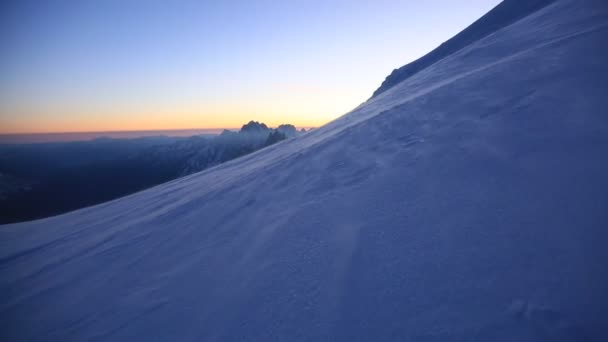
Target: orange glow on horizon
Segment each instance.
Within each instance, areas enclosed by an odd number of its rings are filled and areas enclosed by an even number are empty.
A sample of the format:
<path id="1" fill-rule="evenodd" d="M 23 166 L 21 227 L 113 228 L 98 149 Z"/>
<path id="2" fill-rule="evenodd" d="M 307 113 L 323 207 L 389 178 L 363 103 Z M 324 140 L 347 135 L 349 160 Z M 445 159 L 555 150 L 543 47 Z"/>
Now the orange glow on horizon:
<path id="1" fill-rule="evenodd" d="M 353 109 L 353 105 L 361 102 L 362 95 L 341 88 L 306 87 L 285 84 L 281 84 L 268 91 L 262 92 L 245 92 L 227 97 L 196 97 L 179 99 L 167 97 L 154 98 L 147 96 L 141 97 L 133 96 L 124 98 L 110 97 L 95 100 L 56 98 L 51 100 L 28 103 L 0 103 L 0 134 L 64 133 L 81 132 L 155 131 L 160 130 L 213 129 L 235 129 L 252 120 L 262 122 L 271 127 L 276 127 L 281 124 L 291 124 L 297 127 L 319 127 Z"/>
<path id="2" fill-rule="evenodd" d="M 299 128 L 319 127 L 331 120 L 315 117 L 297 117 L 293 116 L 275 117 L 268 115 L 243 114 L 239 115 L 208 115 L 184 114 L 179 115 L 161 114 L 154 115 L 125 115 L 121 117 L 114 115 L 103 115 L 85 116 L 77 118 L 54 118 L 48 121 L 41 118 L 34 120 L 26 120 L 22 118 L 15 120 L 4 116 L 0 118 L 0 134 L 76 133 L 85 132 L 120 132 L 206 129 L 213 130 L 218 129 L 238 129 L 244 124 L 252 120 L 262 122 L 271 127 L 276 127 L 282 124 L 292 124 Z"/>
<path id="3" fill-rule="evenodd" d="M 0 134 L 64 133 L 77 132 L 104 132 L 209 129 L 235 129 L 252 120 L 262 122 L 272 128 L 282 124 L 291 124 L 299 128 L 320 127 L 353 108 L 342 107 L 331 102 L 305 106 L 301 102 L 292 106 L 278 99 L 275 107 L 265 106 L 260 104 L 248 106 L 242 105 L 189 106 L 190 108 L 171 109 L 169 105 L 157 106 L 154 111 L 143 108 L 85 108 L 76 105 L 71 108 L 53 108 L 49 106 L 43 110 L 39 108 L 0 108 Z M 284 109 L 291 107 L 299 109 L 288 112 Z M 326 107 L 326 112 L 320 109 Z"/>

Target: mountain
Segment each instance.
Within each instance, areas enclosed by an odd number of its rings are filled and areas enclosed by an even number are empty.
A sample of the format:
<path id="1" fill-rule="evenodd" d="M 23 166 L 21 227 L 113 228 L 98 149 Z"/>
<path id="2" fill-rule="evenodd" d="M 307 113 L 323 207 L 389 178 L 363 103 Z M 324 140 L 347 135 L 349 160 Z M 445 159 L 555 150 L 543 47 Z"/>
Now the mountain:
<path id="1" fill-rule="evenodd" d="M 198 172 L 273 144 L 288 138 L 284 131 L 293 137 L 298 133 L 292 125 L 282 125 L 275 129 L 268 128 L 265 124 L 251 121 L 238 132 L 224 131 L 220 136 L 164 137 L 148 137 L 132 139 L 118 139 L 102 138 L 89 141 L 0 145 L 0 224 L 11 223 L 53 216 L 118 198 L 187 175 Z M 293 127 L 292 132 L 285 128 Z"/>
<path id="2" fill-rule="evenodd" d="M 608 210 L 608 102 L 606 82 L 608 75 L 608 7 L 603 0 L 556 0 L 539 9 L 518 12 L 517 19 L 495 26 L 490 19 L 480 19 L 489 32 L 386 89 L 341 118 L 301 136 L 192 175 L 117 200 L 64 215 L 0 228 L 0 317 L 5 327 L 0 333 L 5 341 L 120 341 L 147 340 L 170 341 L 304 340 L 341 341 L 607 341 L 606 312 L 608 305 Z M 507 0 L 502 6 L 526 8 L 526 1 Z"/>
<path id="3" fill-rule="evenodd" d="M 291 125 L 281 125 L 275 129 L 269 127 L 265 124 L 253 120 L 242 126 L 240 130 L 235 132 L 226 129 L 218 136 L 210 138 L 196 136 L 181 140 L 173 144 L 158 147 L 133 157 L 137 159 L 143 159 L 162 167 L 166 164 L 176 166 L 178 176 L 185 176 L 225 162 L 250 153 L 283 140 L 294 137 L 300 133 L 295 132 L 295 127 Z M 294 135 L 288 135 L 284 133 L 285 127 L 294 127 Z"/>

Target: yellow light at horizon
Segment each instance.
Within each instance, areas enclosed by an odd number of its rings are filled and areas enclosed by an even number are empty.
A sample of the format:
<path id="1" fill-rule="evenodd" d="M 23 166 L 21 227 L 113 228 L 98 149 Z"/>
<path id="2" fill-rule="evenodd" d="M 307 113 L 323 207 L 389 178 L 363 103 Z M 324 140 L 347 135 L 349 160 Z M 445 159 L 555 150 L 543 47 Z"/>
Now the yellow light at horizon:
<path id="1" fill-rule="evenodd" d="M 0 134 L 65 132 L 161 130 L 186 129 L 208 129 L 237 128 L 252 120 L 262 122 L 272 127 L 282 124 L 292 124 L 298 127 L 318 127 L 351 110 L 358 96 L 354 94 L 346 94 L 319 88 L 315 89 L 284 85 L 266 93 L 241 95 L 237 101 L 222 100 L 203 102 L 192 101 L 168 102 L 150 100 L 145 103 L 113 103 L 109 101 L 103 104 L 71 103 L 38 104 L 26 106 L 4 106 L 0 108 Z"/>
<path id="2" fill-rule="evenodd" d="M 130 113 L 123 115 L 113 112 L 100 112 L 86 115 L 70 116 L 57 116 L 53 115 L 37 116 L 33 118 L 13 117 L 4 115 L 0 116 L 0 134 L 48 133 L 57 132 L 122 131 L 155 130 L 199 129 L 212 129 L 237 128 L 252 120 L 263 122 L 271 127 L 275 127 L 281 124 L 292 124 L 298 127 L 320 127 L 334 118 L 314 115 L 309 115 L 305 113 L 296 113 L 285 115 L 279 115 L 272 113 L 261 113 L 256 111 L 244 112 L 220 112 L 207 113 L 200 111 L 190 112 L 186 111 L 174 112 L 148 112 Z"/>

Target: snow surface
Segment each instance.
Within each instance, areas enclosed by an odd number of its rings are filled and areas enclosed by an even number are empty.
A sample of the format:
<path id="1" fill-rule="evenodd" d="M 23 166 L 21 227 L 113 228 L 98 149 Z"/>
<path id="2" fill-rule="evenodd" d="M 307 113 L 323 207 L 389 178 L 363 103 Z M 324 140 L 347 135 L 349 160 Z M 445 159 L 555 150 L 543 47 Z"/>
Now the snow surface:
<path id="1" fill-rule="evenodd" d="M 608 4 L 602 0 L 558 0 L 444 58 L 371 99 L 348 114 L 319 129 L 208 170 L 115 201 L 47 219 L 0 227 L 0 341 L 228 341 L 232 340 L 457 341 L 608 341 L 608 80 Z"/>

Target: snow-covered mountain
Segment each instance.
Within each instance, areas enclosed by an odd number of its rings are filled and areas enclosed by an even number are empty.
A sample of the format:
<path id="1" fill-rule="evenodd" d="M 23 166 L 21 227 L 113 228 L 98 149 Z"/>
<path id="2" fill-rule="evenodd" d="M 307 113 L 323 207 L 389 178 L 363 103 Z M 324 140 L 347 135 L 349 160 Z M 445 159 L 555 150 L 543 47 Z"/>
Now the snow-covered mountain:
<path id="1" fill-rule="evenodd" d="M 483 36 L 466 42 L 411 75 L 396 82 L 348 114 L 312 132 L 190 176 L 115 201 L 52 218 L 0 227 L 0 338 L 4 341 L 177 341 L 285 340 L 404 341 L 607 341 L 606 314 L 608 307 L 608 96 L 608 6 L 605 0 L 556 0 L 527 8 L 527 0 L 507 0 L 502 6 L 519 10 L 514 18 L 495 26 L 491 16 L 476 23 Z"/>
<path id="2" fill-rule="evenodd" d="M 293 125 L 281 125 L 275 129 L 267 127 L 266 124 L 251 120 L 237 131 L 224 130 L 219 136 L 210 137 L 196 136 L 181 139 L 172 144 L 161 145 L 151 148 L 140 154 L 135 154 L 131 157 L 136 160 L 145 160 L 157 165 L 161 168 L 170 165 L 176 170 L 177 175 L 184 176 L 191 174 L 253 152 L 261 148 L 271 145 L 288 137 L 294 137 L 299 134 Z"/>

